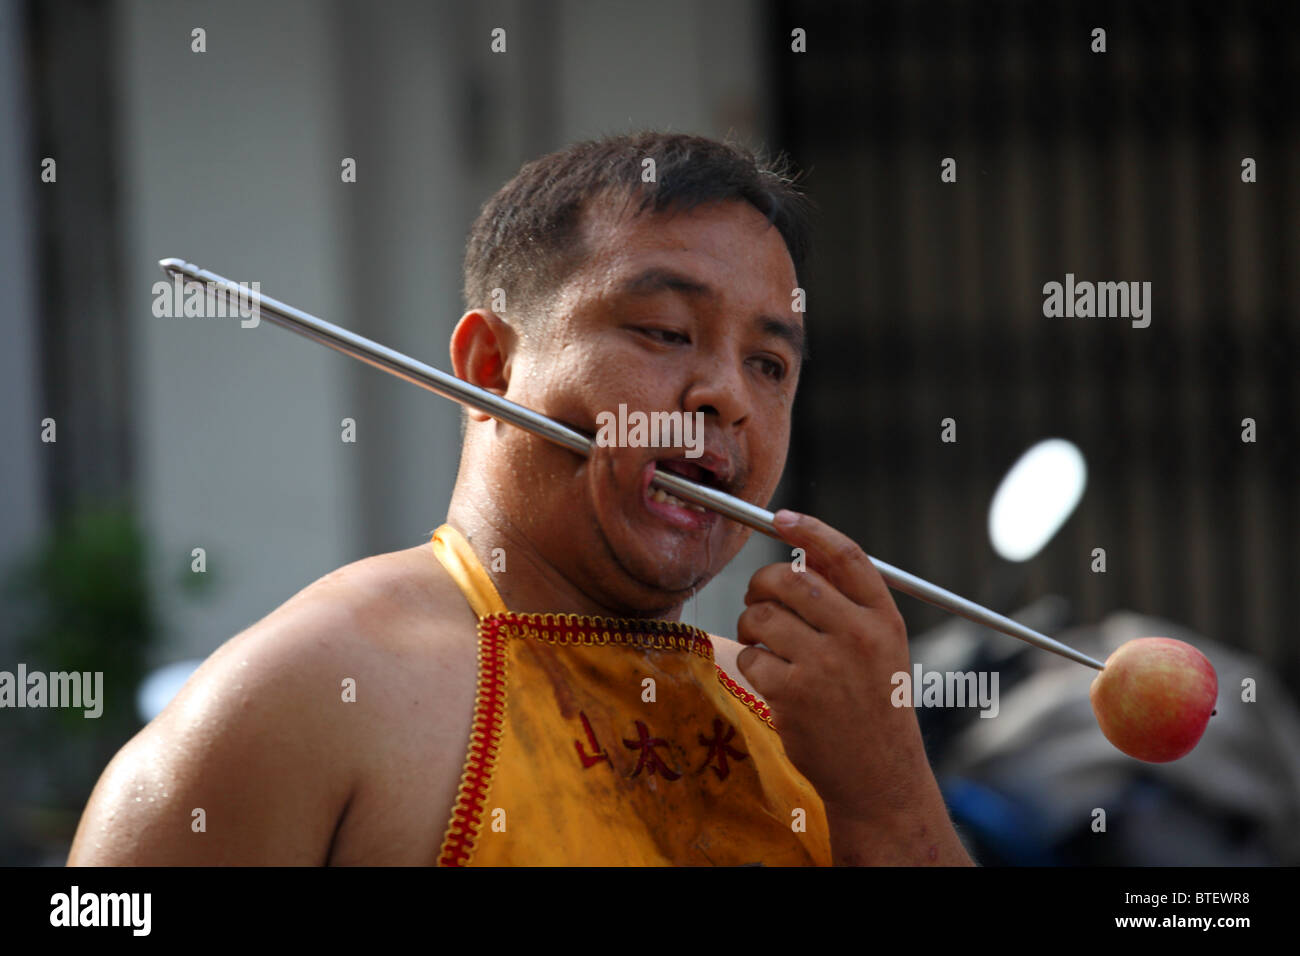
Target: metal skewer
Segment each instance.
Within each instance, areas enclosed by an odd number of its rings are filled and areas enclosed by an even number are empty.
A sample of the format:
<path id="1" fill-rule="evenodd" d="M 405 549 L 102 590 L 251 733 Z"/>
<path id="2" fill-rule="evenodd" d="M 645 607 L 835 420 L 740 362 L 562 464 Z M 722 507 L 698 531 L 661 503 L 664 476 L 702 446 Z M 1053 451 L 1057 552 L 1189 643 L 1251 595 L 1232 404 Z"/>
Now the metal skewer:
<path id="1" fill-rule="evenodd" d="M 453 401 L 478 410 L 589 458 L 593 440 L 572 428 L 387 347 L 339 327 L 179 258 L 160 259 L 159 265 L 167 275 L 206 284 L 210 294 L 215 286 L 231 296 L 255 303 L 261 317 Z M 895 589 L 967 619 L 1100 671 L 1104 664 L 1033 629 L 871 556 L 870 559 L 887 583 Z M 650 482 L 684 500 L 709 509 L 780 541 L 773 513 L 721 491 L 691 481 L 679 475 L 656 469 Z"/>

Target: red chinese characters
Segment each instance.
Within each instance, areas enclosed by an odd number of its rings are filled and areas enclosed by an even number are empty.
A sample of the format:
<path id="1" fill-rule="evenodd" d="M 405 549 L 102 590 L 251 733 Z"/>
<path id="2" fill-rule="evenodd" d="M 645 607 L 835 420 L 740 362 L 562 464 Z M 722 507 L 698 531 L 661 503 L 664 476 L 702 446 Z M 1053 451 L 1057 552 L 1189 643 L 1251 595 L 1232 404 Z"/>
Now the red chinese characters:
<path id="1" fill-rule="evenodd" d="M 735 728 L 729 724 L 725 724 L 727 733 L 723 736 L 724 721 L 715 717 L 713 721 L 713 736 L 710 740 L 702 733 L 698 735 L 699 743 L 709 748 L 708 753 L 703 764 L 696 773 L 701 773 L 712 764 L 716 757 L 717 765 L 712 767 L 719 780 L 724 780 L 729 774 L 728 756 L 736 760 L 744 760 L 748 755 L 731 747 L 729 743 L 736 733 Z"/>
<path id="2" fill-rule="evenodd" d="M 610 762 L 609 755 L 601 749 L 587 717 L 584 712 L 580 712 L 580 716 L 588 742 L 595 755 L 589 755 L 584 749 L 582 743 L 575 739 L 574 744 L 584 768 L 588 769 L 600 761 Z"/>
<path id="3" fill-rule="evenodd" d="M 655 748 L 659 746 L 668 746 L 664 739 L 650 737 L 648 729 L 644 722 L 637 720 L 636 727 L 639 736 L 638 740 L 623 740 L 627 748 L 640 751 L 637 765 L 631 776 L 638 776 L 644 768 L 650 774 L 660 773 L 668 780 L 676 780 L 682 775 L 671 770 L 663 760 Z"/>
<path id="4" fill-rule="evenodd" d="M 637 752 L 637 764 L 628 777 L 659 775 L 670 781 L 680 779 L 683 774 L 674 770 L 670 764 L 675 748 L 668 740 L 654 736 L 645 722 L 638 720 L 634 724 L 638 736 L 633 739 L 623 738 L 626 749 Z M 749 755 L 730 744 L 737 733 L 735 727 L 718 717 L 713 717 L 711 736 L 701 733 L 697 734 L 699 745 L 707 750 L 702 763 L 693 773 L 700 774 L 711 768 L 719 781 L 725 780 L 731 772 L 730 761 L 746 760 Z M 573 742 L 583 768 L 588 769 L 603 761 L 613 767 L 610 754 L 602 748 L 586 714 L 580 710 L 579 714 L 586 742 L 574 738 Z"/>

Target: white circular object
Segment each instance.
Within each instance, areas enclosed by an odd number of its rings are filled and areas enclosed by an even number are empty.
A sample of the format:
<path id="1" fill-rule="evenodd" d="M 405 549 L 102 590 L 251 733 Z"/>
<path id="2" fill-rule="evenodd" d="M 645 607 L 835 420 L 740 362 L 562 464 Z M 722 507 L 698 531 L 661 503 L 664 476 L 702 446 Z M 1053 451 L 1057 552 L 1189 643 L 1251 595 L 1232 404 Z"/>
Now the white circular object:
<path id="1" fill-rule="evenodd" d="M 1074 444 L 1063 439 L 1048 439 L 1033 446 L 1013 465 L 995 493 L 989 512 L 989 534 L 994 549 L 1005 559 L 1017 562 L 1027 561 L 1041 551 L 1073 512 L 1081 498 L 1087 481 L 1087 469 L 1082 453 Z"/>
<path id="2" fill-rule="evenodd" d="M 201 660 L 189 660 L 166 665 L 155 670 L 146 676 L 138 688 L 136 701 L 138 714 L 143 722 L 148 723 L 166 707 L 193 673 L 204 662 Z"/>

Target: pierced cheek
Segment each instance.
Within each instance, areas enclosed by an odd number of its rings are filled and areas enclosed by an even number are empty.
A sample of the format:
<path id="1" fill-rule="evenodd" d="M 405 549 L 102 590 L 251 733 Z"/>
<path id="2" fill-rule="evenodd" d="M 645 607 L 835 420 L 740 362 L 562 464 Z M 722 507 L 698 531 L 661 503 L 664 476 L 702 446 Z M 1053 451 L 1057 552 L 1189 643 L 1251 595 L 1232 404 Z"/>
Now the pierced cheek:
<path id="1" fill-rule="evenodd" d="M 610 513 L 623 510 L 623 503 L 617 499 L 622 489 L 634 487 L 639 483 L 639 471 L 633 467 L 637 464 L 629 457 L 619 457 L 620 449 L 593 444 L 592 453 L 585 462 L 589 495 L 596 511 Z"/>

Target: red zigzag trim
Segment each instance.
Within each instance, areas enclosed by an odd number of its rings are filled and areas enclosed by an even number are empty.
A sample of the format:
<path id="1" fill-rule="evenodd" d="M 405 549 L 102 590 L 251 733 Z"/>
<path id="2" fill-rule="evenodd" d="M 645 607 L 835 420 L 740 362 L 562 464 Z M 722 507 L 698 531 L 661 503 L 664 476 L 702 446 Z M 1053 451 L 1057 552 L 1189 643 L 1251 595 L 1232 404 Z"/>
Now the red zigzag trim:
<path id="1" fill-rule="evenodd" d="M 458 796 L 439 856 L 439 866 L 464 866 L 471 859 L 481 831 L 484 806 L 498 756 L 499 745 L 503 732 L 506 704 L 506 656 L 505 641 L 499 634 L 500 621 L 486 618 L 480 624 L 478 685 L 475 704 L 475 715 L 466 762 L 458 791 Z"/>

